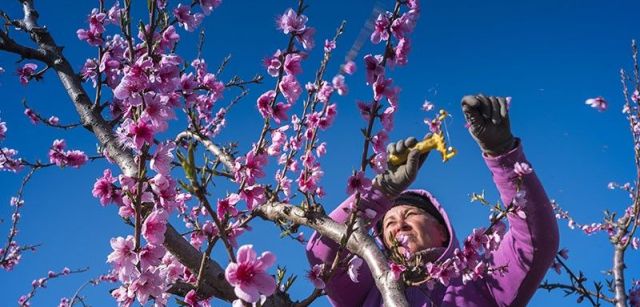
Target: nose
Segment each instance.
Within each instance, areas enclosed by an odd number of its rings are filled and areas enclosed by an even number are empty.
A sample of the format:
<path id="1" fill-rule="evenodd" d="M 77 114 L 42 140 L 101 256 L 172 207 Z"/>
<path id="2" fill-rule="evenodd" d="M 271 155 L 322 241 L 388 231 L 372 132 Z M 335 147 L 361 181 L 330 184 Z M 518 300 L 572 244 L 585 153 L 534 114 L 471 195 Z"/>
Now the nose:
<path id="1" fill-rule="evenodd" d="M 406 223 L 405 219 L 400 219 L 397 223 L 395 229 L 394 228 L 393 233 L 394 237 L 398 232 L 404 231 L 408 231 L 412 229 L 410 225 L 407 223 Z"/>

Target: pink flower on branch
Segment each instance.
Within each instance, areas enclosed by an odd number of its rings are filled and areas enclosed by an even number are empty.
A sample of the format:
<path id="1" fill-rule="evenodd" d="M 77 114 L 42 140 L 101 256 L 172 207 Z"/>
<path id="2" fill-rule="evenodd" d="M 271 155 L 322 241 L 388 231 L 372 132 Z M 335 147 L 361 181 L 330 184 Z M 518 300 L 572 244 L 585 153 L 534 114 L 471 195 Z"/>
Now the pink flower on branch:
<path id="1" fill-rule="evenodd" d="M 309 50 L 313 48 L 315 45 L 314 37 L 313 36 L 316 32 L 315 28 L 311 27 L 307 27 L 302 33 L 301 35 L 295 36 L 302 45 L 305 50 Z"/>
<path id="2" fill-rule="evenodd" d="M 348 60 L 342 67 L 342 71 L 347 74 L 352 75 L 356 70 L 356 65 L 354 61 Z"/>
<path id="3" fill-rule="evenodd" d="M 293 104 L 299 97 L 302 92 L 302 88 L 301 87 L 294 75 L 288 74 L 284 76 L 279 84 L 279 88 L 283 95 L 287 100 L 289 104 Z"/>
<path id="4" fill-rule="evenodd" d="M 326 287 L 325 283 L 322 279 L 322 272 L 324 268 L 324 264 L 317 264 L 312 267 L 310 271 L 308 271 L 306 276 L 308 280 L 309 279 L 316 289 L 323 289 Z"/>
<path id="5" fill-rule="evenodd" d="M 30 120 L 32 124 L 37 124 L 40 120 L 36 114 L 35 115 L 34 111 L 29 108 L 26 108 L 24 112 L 24 113 Z"/>
<path id="6" fill-rule="evenodd" d="M 532 173 L 532 169 L 527 163 L 523 162 L 516 162 L 514 165 L 514 170 L 515 174 L 519 177 L 523 177 L 525 175 Z"/>
<path id="7" fill-rule="evenodd" d="M 131 276 L 136 269 L 135 266 L 137 257 L 134 251 L 134 238 L 130 234 L 127 238 L 119 237 L 110 239 L 110 244 L 113 252 L 108 255 L 107 262 L 111 264 L 117 273 L 120 280 L 128 280 L 129 276 Z"/>
<path id="8" fill-rule="evenodd" d="M 348 93 L 348 88 L 346 85 L 344 76 L 339 74 L 335 76 L 332 80 L 333 87 L 337 90 L 338 94 L 342 96 Z"/>
<path id="9" fill-rule="evenodd" d="M 110 169 L 105 169 L 103 173 L 103 177 L 97 179 L 93 187 L 92 194 L 95 197 L 100 199 L 100 203 L 104 206 L 113 201 L 114 191 L 114 187 L 113 183 L 117 180 L 113 177 Z"/>
<path id="10" fill-rule="evenodd" d="M 584 103 L 596 109 L 601 112 L 606 110 L 608 106 L 607 102 L 603 97 L 599 96 L 599 97 L 587 99 Z"/>
<path id="11" fill-rule="evenodd" d="M 355 192 L 361 193 L 365 193 L 370 190 L 372 183 L 370 179 L 366 178 L 364 172 L 358 171 L 348 179 L 347 190 L 347 194 L 351 195 Z"/>
<path id="12" fill-rule="evenodd" d="M 17 69 L 17 73 L 21 84 L 23 85 L 27 85 L 30 79 L 35 76 L 35 73 L 37 68 L 37 64 L 32 63 L 28 63 L 23 66 L 22 67 Z"/>
<path id="13" fill-rule="evenodd" d="M 63 151 L 66 145 L 64 140 L 54 140 L 54 142 L 48 153 L 50 162 L 55 164 L 61 167 L 68 166 L 75 167 L 77 168 L 83 165 L 87 162 L 88 158 L 84 152 L 77 150 Z"/>
<path id="14" fill-rule="evenodd" d="M 173 11 L 173 13 L 180 25 L 187 31 L 192 32 L 199 26 L 201 22 L 204 17 L 204 15 L 200 13 L 192 14 L 190 10 L 190 5 L 183 5 L 180 3 Z"/>
<path id="15" fill-rule="evenodd" d="M 240 193 L 240 198 L 246 201 L 248 210 L 252 210 L 257 207 L 265 203 L 266 201 L 265 191 L 264 187 L 258 185 L 255 185 L 244 188 Z"/>
<path id="16" fill-rule="evenodd" d="M 287 54 L 285 58 L 284 69 L 287 74 L 296 75 L 302 73 L 302 71 L 301 62 L 303 58 L 301 54 L 297 53 L 289 53 L 291 54 Z"/>
<path id="17" fill-rule="evenodd" d="M 217 205 L 217 215 L 218 219 L 223 220 L 226 215 L 233 217 L 239 213 L 235 206 L 241 198 L 238 194 L 233 193 L 225 198 L 218 200 Z"/>
<path id="18" fill-rule="evenodd" d="M 370 39 L 373 44 L 377 44 L 381 42 L 381 41 L 385 41 L 389 39 L 389 34 L 387 28 L 389 25 L 389 19 L 387 15 L 380 13 L 375 21 L 374 30 L 372 34 L 371 33 Z"/>
<path id="19" fill-rule="evenodd" d="M 164 237 L 167 228 L 166 226 L 168 217 L 168 213 L 163 209 L 156 209 L 146 218 L 142 226 L 142 234 L 145 239 L 151 244 L 157 245 L 163 243 L 165 238 Z"/>
<path id="20" fill-rule="evenodd" d="M 236 262 L 230 262 L 225 270 L 225 278 L 234 288 L 235 294 L 241 299 L 246 302 L 252 303 L 257 302 L 261 295 L 269 296 L 275 292 L 276 286 L 275 280 L 265 271 L 275 263 L 276 257 L 270 252 L 263 252 L 259 258 L 253 249 L 253 245 L 243 245 L 238 249 Z"/>
<path id="21" fill-rule="evenodd" d="M 306 28 L 306 23 L 308 19 L 305 15 L 298 15 L 293 9 L 289 8 L 284 14 L 279 17 L 277 22 L 278 28 L 282 30 L 284 34 L 294 33 L 295 34 L 301 34 Z"/>

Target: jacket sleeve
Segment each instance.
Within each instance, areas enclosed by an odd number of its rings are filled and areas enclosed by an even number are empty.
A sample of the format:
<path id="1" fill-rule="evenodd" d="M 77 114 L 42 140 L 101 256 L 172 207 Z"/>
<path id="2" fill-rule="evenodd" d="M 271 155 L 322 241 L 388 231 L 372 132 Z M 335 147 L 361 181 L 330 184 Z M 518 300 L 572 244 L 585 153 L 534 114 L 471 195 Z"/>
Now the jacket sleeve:
<path id="1" fill-rule="evenodd" d="M 559 240 L 558 229 L 551 204 L 536 174 L 533 172 L 524 176 L 517 202 L 526 215 L 524 219 L 512 214 L 508 215 L 509 230 L 505 235 L 499 247 L 490 257 L 493 266 L 507 266 L 507 271 L 504 275 L 496 274 L 487 278 L 486 282 L 498 306 L 525 306 L 537 289 L 546 272 L 552 263 L 558 249 Z M 516 148 L 506 154 L 496 157 L 484 157 L 491 172 L 503 203 L 508 205 L 516 196 L 516 176 L 513 165 L 517 162 L 528 162 L 518 139 Z"/>
<path id="2" fill-rule="evenodd" d="M 326 284 L 325 290 L 330 301 L 335 306 L 358 306 L 362 305 L 368 293 L 375 285 L 369 269 L 365 262 L 359 269 L 358 283 L 354 283 L 349 277 L 345 268 L 338 268 L 337 270 Z M 338 244 L 330 239 L 321 236 L 318 232 L 314 232 L 309 241 L 306 248 L 309 261 L 312 266 L 318 264 L 324 263 L 327 267 L 331 265 L 338 249 Z M 391 201 L 381 192 L 374 187 L 371 192 L 361 197 L 360 203 L 364 208 L 374 210 L 376 214 L 372 221 L 371 225 L 375 225 L 382 217 L 391 206 Z M 348 209 L 355 200 L 354 194 L 343 202 L 334 210 L 329 215 L 333 220 L 339 223 L 345 223 L 349 217 Z M 350 255 L 345 252 L 343 257 L 347 257 Z"/>

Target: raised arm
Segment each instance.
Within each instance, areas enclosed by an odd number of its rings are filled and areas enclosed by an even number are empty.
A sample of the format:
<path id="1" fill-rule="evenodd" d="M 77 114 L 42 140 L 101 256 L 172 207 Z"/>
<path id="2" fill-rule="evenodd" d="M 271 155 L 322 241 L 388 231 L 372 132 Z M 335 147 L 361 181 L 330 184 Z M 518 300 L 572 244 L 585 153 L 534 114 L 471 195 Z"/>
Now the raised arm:
<path id="1" fill-rule="evenodd" d="M 520 190 L 517 194 L 516 184 L 518 176 L 514 169 L 516 162 L 529 164 L 524 155 L 520 141 L 511 135 L 506 98 L 501 97 L 465 96 L 462 102 L 464 113 L 470 125 L 469 130 L 484 152 L 485 159 L 504 204 L 510 204 L 515 198 L 519 207 L 525 214 L 524 218 L 517 215 L 508 215 L 509 229 L 499 247 L 492 255 L 493 266 L 507 266 L 507 272 L 502 275 L 495 275 L 485 280 L 498 306 L 524 306 L 530 300 L 551 264 L 558 249 L 558 229 L 550 202 L 535 172 L 522 175 Z"/>

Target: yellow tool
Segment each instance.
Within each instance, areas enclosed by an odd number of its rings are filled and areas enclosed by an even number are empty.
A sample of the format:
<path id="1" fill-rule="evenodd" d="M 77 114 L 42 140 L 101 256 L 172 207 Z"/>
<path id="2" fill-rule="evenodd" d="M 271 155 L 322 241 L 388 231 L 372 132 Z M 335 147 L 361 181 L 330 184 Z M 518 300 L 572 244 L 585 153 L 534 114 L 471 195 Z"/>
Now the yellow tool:
<path id="1" fill-rule="evenodd" d="M 435 149 L 440 152 L 442 156 L 443 162 L 445 162 L 451 158 L 456 154 L 456 150 L 452 146 L 447 147 L 442 132 L 438 132 L 430 136 L 419 142 L 413 147 L 410 149 L 417 148 L 421 153 L 425 153 Z M 388 158 L 389 163 L 396 166 L 400 165 L 406 162 L 408 154 L 408 151 L 401 155 L 390 155 Z M 438 118 L 439 121 L 443 121 L 447 115 L 446 111 L 440 110 Z"/>

